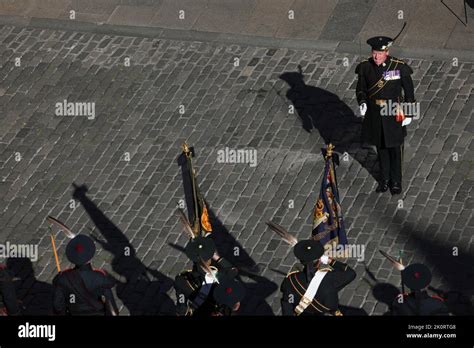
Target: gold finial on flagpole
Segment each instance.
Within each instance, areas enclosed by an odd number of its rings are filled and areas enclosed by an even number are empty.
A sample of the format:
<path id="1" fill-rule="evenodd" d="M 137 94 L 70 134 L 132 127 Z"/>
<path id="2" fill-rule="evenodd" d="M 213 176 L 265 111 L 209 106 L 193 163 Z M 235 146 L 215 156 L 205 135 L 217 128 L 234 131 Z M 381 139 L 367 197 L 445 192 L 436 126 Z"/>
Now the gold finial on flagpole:
<path id="1" fill-rule="evenodd" d="M 191 151 L 190 150 L 189 146 L 186 141 L 181 145 L 181 147 L 182 149 L 185 154 L 187 154 Z"/>
<path id="2" fill-rule="evenodd" d="M 329 143 L 326 148 L 326 158 L 331 158 L 333 153 L 334 148 L 335 148 L 333 144 L 331 143 Z"/>

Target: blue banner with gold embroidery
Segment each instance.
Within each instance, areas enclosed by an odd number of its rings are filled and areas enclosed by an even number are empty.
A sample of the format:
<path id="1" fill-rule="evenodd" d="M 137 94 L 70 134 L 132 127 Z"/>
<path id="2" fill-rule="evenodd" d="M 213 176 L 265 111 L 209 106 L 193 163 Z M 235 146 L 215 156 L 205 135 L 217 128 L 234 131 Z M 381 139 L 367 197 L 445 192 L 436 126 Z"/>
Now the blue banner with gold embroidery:
<path id="1" fill-rule="evenodd" d="M 315 205 L 313 217 L 313 224 L 312 237 L 318 239 L 324 245 L 331 244 L 334 248 L 338 245 L 347 245 L 348 242 L 345 230 L 337 185 L 333 156 L 333 147 L 330 143 L 326 149 L 322 149 L 323 155 L 325 159 L 325 166 L 321 186 L 320 193 Z"/>

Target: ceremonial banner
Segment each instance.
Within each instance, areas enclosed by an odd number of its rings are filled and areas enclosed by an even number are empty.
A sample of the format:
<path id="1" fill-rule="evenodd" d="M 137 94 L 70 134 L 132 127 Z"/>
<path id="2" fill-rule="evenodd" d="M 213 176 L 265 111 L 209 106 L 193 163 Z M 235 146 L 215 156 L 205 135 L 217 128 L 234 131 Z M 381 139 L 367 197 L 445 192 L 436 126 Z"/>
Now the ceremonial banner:
<path id="1" fill-rule="evenodd" d="M 347 245 L 347 238 L 345 230 L 337 185 L 333 156 L 334 145 L 329 144 L 326 149 L 321 149 L 325 160 L 325 166 L 321 186 L 320 193 L 315 205 L 313 217 L 313 226 L 312 235 L 314 239 L 316 235 L 323 233 L 328 232 L 320 240 L 326 249 L 330 248 L 337 248 L 338 245 L 343 246 Z"/>

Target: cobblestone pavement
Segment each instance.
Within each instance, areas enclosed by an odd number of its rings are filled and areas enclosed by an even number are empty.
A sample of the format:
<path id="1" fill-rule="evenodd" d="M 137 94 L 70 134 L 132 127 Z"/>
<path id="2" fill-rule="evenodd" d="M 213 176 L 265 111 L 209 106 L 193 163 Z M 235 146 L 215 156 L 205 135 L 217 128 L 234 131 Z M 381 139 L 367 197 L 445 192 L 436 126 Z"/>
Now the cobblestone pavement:
<path id="1" fill-rule="evenodd" d="M 409 126 L 404 159 L 404 196 L 375 195 L 377 167 L 373 149 L 359 146 L 360 120 L 350 110 L 356 110 L 354 65 L 364 57 L 339 53 L 131 37 L 4 26 L 0 28 L 0 239 L 12 243 L 39 244 L 39 260 L 32 263 L 15 261 L 25 275 L 18 282 L 20 293 L 31 312 L 49 311 L 40 295 L 47 299 L 56 270 L 45 217 L 51 213 L 77 232 L 92 233 L 98 241 L 98 252 L 93 265 L 107 269 L 118 279 L 122 314 L 167 314 L 173 310 L 174 291 L 170 288 L 173 277 L 189 265 L 181 249 L 187 243 L 176 214 L 176 203 L 184 197 L 181 170 L 176 162 L 184 139 L 196 148 L 195 164 L 200 186 L 215 219 L 215 234 L 222 238 L 221 252 L 226 255 L 238 248 L 234 261 L 245 263 L 252 271 L 241 276 L 249 291 L 242 313 L 280 314 L 278 286 L 295 261 L 292 251 L 265 226 L 265 221 L 274 220 L 301 238 L 310 237 L 312 209 L 319 190 L 323 165 L 320 150 L 328 133 L 344 153 L 337 173 L 349 242 L 366 246 L 364 262 L 348 260 L 357 272 L 357 279 L 341 292 L 341 304 L 369 314 L 383 314 L 388 310 L 383 297 L 400 284 L 400 276 L 378 252 L 379 248 L 397 256 L 402 249 L 405 262 L 421 261 L 433 268 L 433 288 L 472 294 L 474 255 L 472 244 L 474 230 L 472 112 L 473 62 L 435 61 L 405 58 L 413 68 L 417 99 L 421 102 L 422 118 Z M 317 128 L 310 133 L 304 130 L 297 111 L 289 114 L 288 83 L 279 77 L 284 73 L 297 73 L 299 64 L 310 92 L 320 97 L 310 101 Z M 56 102 L 95 102 L 95 118 L 55 116 Z M 217 163 L 218 151 L 225 149 L 257 149 L 257 166 L 242 163 Z M 65 237 L 60 234 L 56 237 L 63 267 L 68 264 L 64 256 Z M 123 246 L 129 246 L 132 254 L 125 259 L 119 255 Z M 234 67 L 236 57 L 241 63 Z M 129 56 L 130 66 L 124 64 Z"/>

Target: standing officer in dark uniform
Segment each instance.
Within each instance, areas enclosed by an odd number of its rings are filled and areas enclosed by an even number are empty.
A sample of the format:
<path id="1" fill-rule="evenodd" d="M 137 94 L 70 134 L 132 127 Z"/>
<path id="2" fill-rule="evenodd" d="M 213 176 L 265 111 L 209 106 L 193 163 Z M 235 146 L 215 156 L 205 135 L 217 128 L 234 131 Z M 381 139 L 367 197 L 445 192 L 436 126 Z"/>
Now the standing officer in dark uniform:
<path id="1" fill-rule="evenodd" d="M 402 190 L 402 158 L 404 138 L 407 134 L 405 125 L 411 122 L 410 118 L 404 119 L 408 114 L 403 114 L 399 108 L 393 108 L 400 103 L 415 103 L 413 82 L 411 78 L 412 70 L 405 62 L 389 55 L 389 48 L 394 40 L 389 37 L 372 37 L 367 42 L 372 48 L 372 57 L 358 64 L 355 71 L 358 76 L 358 81 L 356 89 L 356 95 L 360 108 L 361 116 L 365 115 L 362 132 L 363 140 L 376 146 L 380 165 L 381 177 L 376 192 L 385 192 L 390 188 L 392 194 L 400 194 Z M 401 92 L 403 88 L 404 97 Z"/>
<path id="2" fill-rule="evenodd" d="M 88 315 L 92 316 L 117 315 L 118 311 L 112 291 L 115 282 L 104 270 L 98 269 L 93 269 L 90 262 L 94 255 L 96 248 L 92 239 L 85 235 L 78 235 L 70 240 L 66 248 L 66 254 L 69 261 L 76 266 L 72 269 L 68 269 L 61 272 L 53 279 L 54 292 L 53 297 L 53 305 L 55 313 L 59 315 Z"/>
<path id="3" fill-rule="evenodd" d="M 394 302 L 392 306 L 392 315 L 410 316 L 425 315 L 429 316 L 438 315 L 449 315 L 449 312 L 442 298 L 435 295 L 429 295 L 426 290 L 430 283 L 432 276 L 430 271 L 424 264 L 412 264 L 404 269 L 401 274 L 403 284 L 413 291 L 407 294 L 401 294 Z"/>
<path id="4" fill-rule="evenodd" d="M 185 252 L 189 259 L 193 261 L 193 266 L 192 270 L 183 272 L 176 277 L 174 285 L 176 291 L 177 305 L 177 315 L 198 316 L 210 316 L 219 311 L 219 306 L 213 296 L 215 288 L 222 279 L 229 278 L 235 278 L 237 271 L 229 262 L 222 258 L 217 256 L 215 244 L 210 237 L 202 237 L 198 236 L 191 240 L 186 247 Z"/>
<path id="5" fill-rule="evenodd" d="M 10 315 L 12 316 L 21 314 L 21 309 L 18 302 L 16 294 L 15 287 L 13 281 L 13 274 L 4 266 L 0 264 L 0 316 L 5 315 Z"/>
<path id="6" fill-rule="evenodd" d="M 280 289 L 283 294 L 281 302 L 283 315 L 342 315 L 338 309 L 339 303 L 338 292 L 355 279 L 356 275 L 355 271 L 347 265 L 323 255 L 325 250 L 319 241 L 311 240 L 304 240 L 297 243 L 294 248 L 294 253 L 304 266 L 303 270 L 289 273 L 283 282 Z"/>

